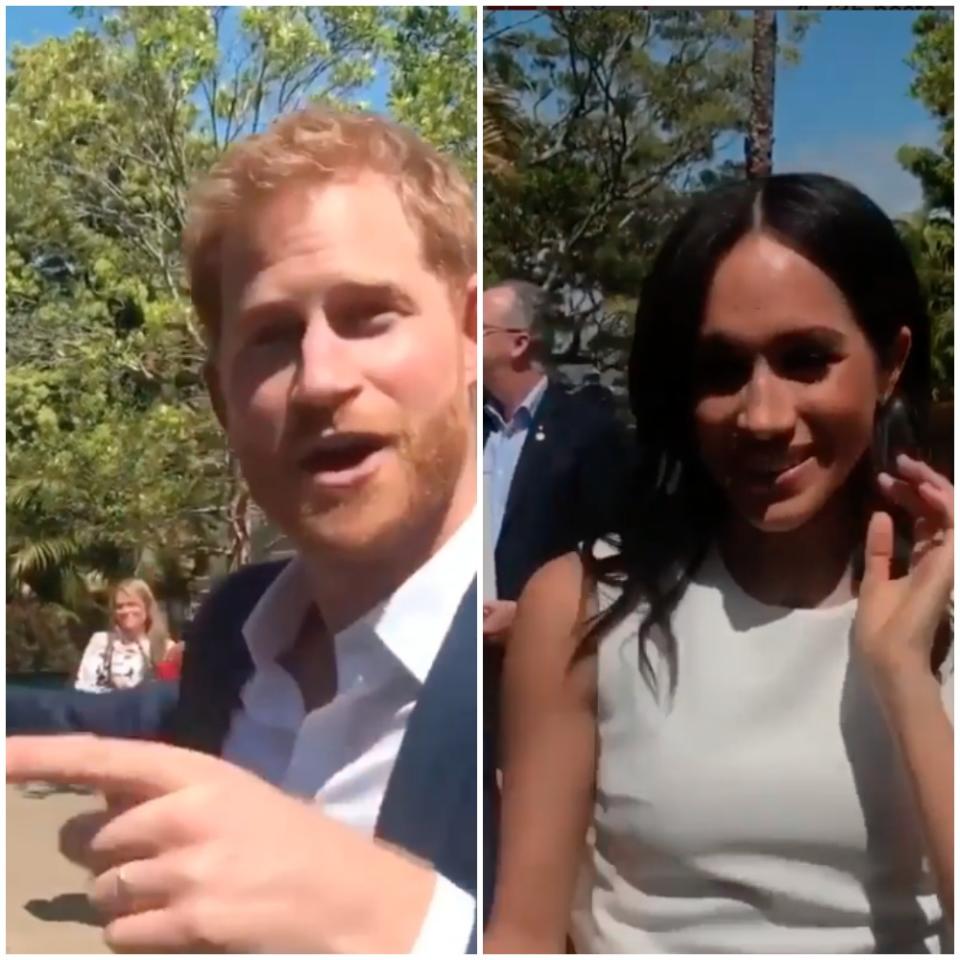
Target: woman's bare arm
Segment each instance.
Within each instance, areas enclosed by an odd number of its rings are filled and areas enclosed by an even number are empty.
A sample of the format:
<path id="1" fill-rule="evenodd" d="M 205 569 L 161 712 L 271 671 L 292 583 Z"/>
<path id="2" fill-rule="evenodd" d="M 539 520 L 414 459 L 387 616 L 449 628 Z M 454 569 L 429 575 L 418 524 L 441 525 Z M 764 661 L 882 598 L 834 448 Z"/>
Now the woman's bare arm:
<path id="1" fill-rule="evenodd" d="M 503 791 L 498 873 L 491 918 L 484 939 L 484 953 L 564 953 L 574 889 L 592 809 L 596 752 L 596 656 L 574 658 L 585 616 L 589 615 L 581 560 L 573 553 L 546 564 L 531 580 L 521 597 L 504 664 L 502 698 Z"/>

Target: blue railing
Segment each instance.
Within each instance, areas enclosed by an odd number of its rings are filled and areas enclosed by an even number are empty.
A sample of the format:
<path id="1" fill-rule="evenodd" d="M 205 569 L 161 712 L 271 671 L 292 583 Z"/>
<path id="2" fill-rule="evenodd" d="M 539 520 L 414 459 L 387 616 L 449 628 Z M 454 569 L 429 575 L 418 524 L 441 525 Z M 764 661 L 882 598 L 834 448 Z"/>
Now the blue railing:
<path id="1" fill-rule="evenodd" d="M 31 689 L 60 689 L 72 685 L 73 677 L 67 674 L 42 673 L 26 674 L 8 673 L 6 677 L 6 683 L 8 687 L 13 687 Z"/>

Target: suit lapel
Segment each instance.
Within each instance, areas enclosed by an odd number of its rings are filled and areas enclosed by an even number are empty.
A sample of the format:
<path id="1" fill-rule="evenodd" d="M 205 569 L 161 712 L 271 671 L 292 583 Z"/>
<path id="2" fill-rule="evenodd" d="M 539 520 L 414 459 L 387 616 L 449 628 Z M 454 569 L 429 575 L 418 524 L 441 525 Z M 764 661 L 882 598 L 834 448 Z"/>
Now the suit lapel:
<path id="1" fill-rule="evenodd" d="M 241 704 L 240 696 L 243 686 L 252 674 L 253 666 L 243 635 L 243 626 L 262 595 L 268 589 L 288 561 L 246 567 L 232 576 L 206 602 L 189 628 L 183 664 L 178 705 L 173 717 L 172 738 L 178 745 L 213 754 L 220 754 L 234 714 Z"/>
<path id="2" fill-rule="evenodd" d="M 450 630 L 426 680 L 412 714 L 382 803 L 375 834 L 440 867 L 450 880 L 467 889 L 476 888 L 476 851 L 475 836 L 477 781 L 476 767 L 477 719 L 476 694 L 476 580 L 462 599 Z M 474 813 L 467 823 L 464 817 L 464 804 Z"/>
<path id="3" fill-rule="evenodd" d="M 526 490 L 537 476 L 543 476 L 543 465 L 550 455 L 550 446 L 547 439 L 555 426 L 555 415 L 558 404 L 558 397 L 562 395 L 562 388 L 550 381 L 543 394 L 535 416 L 527 433 L 511 483 L 499 539 L 503 539 Z"/>

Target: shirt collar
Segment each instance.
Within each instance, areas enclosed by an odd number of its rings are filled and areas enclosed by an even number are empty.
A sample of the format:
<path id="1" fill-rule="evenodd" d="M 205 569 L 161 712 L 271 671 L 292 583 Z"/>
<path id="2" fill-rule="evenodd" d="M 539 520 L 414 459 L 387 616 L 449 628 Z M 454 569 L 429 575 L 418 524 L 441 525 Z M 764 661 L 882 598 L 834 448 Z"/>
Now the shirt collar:
<path id="1" fill-rule="evenodd" d="M 263 593 L 245 622 L 242 631 L 255 667 L 260 668 L 274 661 L 293 644 L 311 602 L 307 569 L 301 557 L 297 555 L 286 565 Z"/>
<path id="2" fill-rule="evenodd" d="M 425 680 L 448 633 L 463 597 L 476 575 L 476 559 L 480 551 L 480 524 L 478 511 L 475 507 L 469 516 L 438 551 L 384 602 L 364 617 L 383 643 L 413 676 L 422 684 Z"/>
<path id="3" fill-rule="evenodd" d="M 389 597 L 338 633 L 337 637 L 353 643 L 365 625 L 404 667 L 422 684 L 425 680 L 447 635 L 461 601 L 476 573 L 476 558 L 480 550 L 479 512 L 475 509 L 442 546 Z M 311 601 L 306 563 L 297 555 L 280 573 L 263 594 L 244 624 L 243 634 L 255 668 L 261 668 L 276 661 L 277 657 L 292 645 Z"/>
<path id="4" fill-rule="evenodd" d="M 534 419 L 548 384 L 547 376 L 543 376 L 528 393 L 524 399 L 517 408 L 509 423 L 504 418 L 498 404 L 487 402 L 485 409 L 496 418 L 502 428 L 516 427 L 523 421 L 524 426 L 529 425 Z"/>

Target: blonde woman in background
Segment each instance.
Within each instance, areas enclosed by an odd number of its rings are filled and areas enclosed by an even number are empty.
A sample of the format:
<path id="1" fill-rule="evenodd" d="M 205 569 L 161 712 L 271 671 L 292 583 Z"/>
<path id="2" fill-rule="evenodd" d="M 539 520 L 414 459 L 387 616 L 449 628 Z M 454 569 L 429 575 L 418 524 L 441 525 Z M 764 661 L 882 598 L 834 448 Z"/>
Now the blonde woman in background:
<path id="1" fill-rule="evenodd" d="M 95 633 L 88 643 L 80 663 L 75 684 L 77 690 L 99 693 L 136 686 L 153 675 L 155 666 L 165 657 L 171 644 L 162 615 L 150 587 L 141 579 L 128 579 L 121 582 L 114 590 L 111 601 L 111 629 Z"/>

